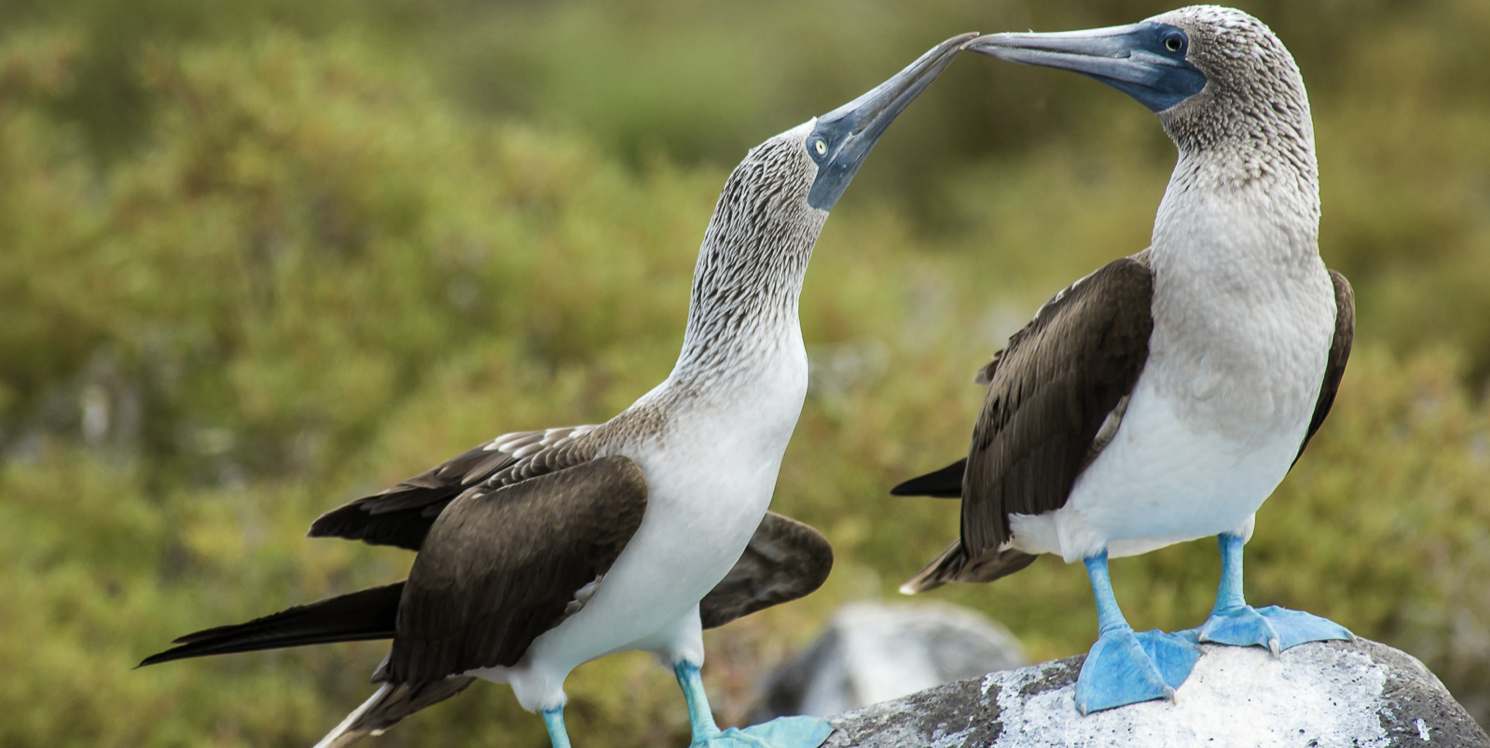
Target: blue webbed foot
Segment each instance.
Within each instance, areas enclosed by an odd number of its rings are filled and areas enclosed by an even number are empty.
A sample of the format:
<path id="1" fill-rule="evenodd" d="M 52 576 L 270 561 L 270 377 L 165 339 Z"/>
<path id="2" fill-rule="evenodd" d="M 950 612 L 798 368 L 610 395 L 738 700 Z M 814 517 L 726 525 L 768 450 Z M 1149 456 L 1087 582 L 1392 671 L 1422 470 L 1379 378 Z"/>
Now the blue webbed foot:
<path id="1" fill-rule="evenodd" d="M 1222 576 L 1215 605 L 1209 618 L 1201 627 L 1178 633 L 1192 641 L 1216 643 L 1237 646 L 1264 646 L 1276 656 L 1285 650 L 1306 642 L 1332 640 L 1354 640 L 1353 635 L 1345 628 L 1329 620 L 1304 612 L 1273 606 L 1258 609 L 1246 604 L 1243 594 L 1243 548 L 1245 541 L 1240 533 L 1224 533 L 1217 537 L 1222 558 Z"/>
<path id="2" fill-rule="evenodd" d="M 1158 631 L 1136 633 L 1130 628 L 1124 627 L 1103 632 L 1091 649 L 1077 679 L 1075 696 L 1076 706 L 1084 714 L 1156 699 L 1172 699 L 1175 691 L 1189 675 L 1200 655 L 1200 648 L 1186 638 Z"/>
<path id="3" fill-rule="evenodd" d="M 675 673 L 688 703 L 693 736 L 690 748 L 818 748 L 834 730 L 830 723 L 820 718 L 805 716 L 782 717 L 765 723 L 741 729 L 732 727 L 724 730 L 719 730 L 708 707 L 707 698 L 697 665 L 684 661 L 674 665 Z"/>
<path id="4" fill-rule="evenodd" d="M 731 727 L 693 743 L 691 748 L 818 748 L 835 729 L 826 720 L 805 716 L 780 717 L 759 725 L 755 725 L 742 729 Z"/>
<path id="5" fill-rule="evenodd" d="M 1262 646 L 1268 648 L 1275 656 L 1288 649 L 1306 642 L 1333 640 L 1352 640 L 1353 636 L 1347 629 L 1327 619 L 1304 612 L 1273 606 L 1257 609 L 1249 605 L 1227 607 L 1215 610 L 1203 626 L 1180 633 L 1193 641 L 1216 643 L 1237 646 Z"/>

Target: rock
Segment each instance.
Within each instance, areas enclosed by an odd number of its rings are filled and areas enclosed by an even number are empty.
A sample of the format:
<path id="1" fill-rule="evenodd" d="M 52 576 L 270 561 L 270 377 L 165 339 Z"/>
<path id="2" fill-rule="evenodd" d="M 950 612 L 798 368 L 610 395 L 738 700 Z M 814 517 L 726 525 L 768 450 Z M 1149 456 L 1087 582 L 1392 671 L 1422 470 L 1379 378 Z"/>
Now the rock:
<path id="1" fill-rule="evenodd" d="M 1022 666 L 1026 661 L 1018 641 L 1006 629 L 972 611 L 944 604 L 890 605 L 879 603 L 857 603 L 844 606 L 834 615 L 826 630 L 808 649 L 772 673 L 767 680 L 761 705 L 750 715 L 750 722 L 763 722 L 776 716 L 798 714 L 824 717 L 989 672 Z"/>
<path id="2" fill-rule="evenodd" d="M 837 729 L 824 748 L 954 748 L 1079 746 L 1083 748 L 1181 746 L 1216 748 L 1380 748 L 1402 746 L 1488 747 L 1490 740 L 1429 670 L 1410 655 L 1372 641 L 1303 644 L 1275 658 L 1264 649 L 1205 645 L 1203 655 L 1173 703 L 1156 700 L 1081 717 L 1073 703 L 1074 682 L 1085 657 L 1078 656 L 947 685 L 831 718 Z"/>

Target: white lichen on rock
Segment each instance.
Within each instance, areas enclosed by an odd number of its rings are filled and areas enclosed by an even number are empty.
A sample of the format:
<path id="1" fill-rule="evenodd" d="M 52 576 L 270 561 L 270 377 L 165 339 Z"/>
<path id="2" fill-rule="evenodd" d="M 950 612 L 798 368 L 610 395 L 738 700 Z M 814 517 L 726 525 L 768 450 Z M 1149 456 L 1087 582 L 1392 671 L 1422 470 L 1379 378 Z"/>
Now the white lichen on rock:
<path id="1" fill-rule="evenodd" d="M 1262 648 L 1210 646 L 1176 696 L 1175 702 L 1157 701 L 1081 716 L 1073 702 L 1074 685 L 1023 696 L 1022 691 L 1036 674 L 1015 670 L 998 691 L 998 706 L 1004 730 L 994 746 L 1009 748 L 1051 745 L 1050 737 L 1060 735 L 1062 743 L 1093 747 L 1144 745 L 1204 745 L 1216 748 L 1263 748 L 1308 745 L 1377 748 L 1392 744 L 1378 717 L 1385 705 L 1386 669 L 1364 653 L 1323 647 L 1297 647 L 1276 658 Z"/>
<path id="2" fill-rule="evenodd" d="M 1206 746 L 1210 748 L 1297 748 L 1381 748 L 1403 746 L 1447 745 L 1459 748 L 1490 748 L 1490 740 L 1433 675 L 1413 657 L 1379 643 L 1360 641 L 1303 644 L 1275 658 L 1264 649 L 1206 645 L 1200 661 L 1172 703 L 1158 700 L 1081 717 L 1073 703 L 1074 682 L 1083 658 L 1074 657 L 955 683 L 846 714 L 832 720 L 839 729 L 826 744 L 832 748 L 1051 748 L 1058 746 L 1145 748 L 1163 746 Z"/>

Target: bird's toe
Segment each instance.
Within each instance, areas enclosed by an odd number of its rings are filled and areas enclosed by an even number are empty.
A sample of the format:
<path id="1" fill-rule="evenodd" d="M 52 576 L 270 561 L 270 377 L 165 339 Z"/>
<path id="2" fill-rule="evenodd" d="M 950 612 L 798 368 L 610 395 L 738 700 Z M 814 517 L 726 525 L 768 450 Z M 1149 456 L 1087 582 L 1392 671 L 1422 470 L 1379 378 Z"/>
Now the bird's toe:
<path id="1" fill-rule="evenodd" d="M 827 739 L 834 729 L 828 721 L 819 718 L 806 716 L 783 717 L 761 724 L 742 729 L 728 728 L 700 743 L 695 743 L 691 748 L 817 748 Z"/>
<path id="2" fill-rule="evenodd" d="M 1173 700 L 1175 691 L 1188 676 L 1200 654 L 1198 647 L 1182 637 L 1157 631 L 1138 634 L 1129 629 L 1102 634 L 1089 653 L 1077 680 L 1075 698 L 1078 709 L 1084 714 L 1150 700 L 1162 699 Z"/>
<path id="3" fill-rule="evenodd" d="M 1202 627 L 1180 634 L 1194 637 L 1197 641 L 1238 646 L 1263 646 L 1276 655 L 1306 641 L 1349 640 L 1353 637 L 1345 628 L 1329 620 L 1301 611 L 1296 611 L 1274 606 L 1258 609 L 1245 605 L 1214 612 Z"/>
<path id="4" fill-rule="evenodd" d="M 1302 611 L 1288 609 L 1277 606 L 1268 606 L 1257 611 L 1260 616 L 1267 621 L 1277 633 L 1279 652 L 1304 643 L 1316 641 L 1341 640 L 1349 641 L 1354 638 L 1350 631 L 1338 624 L 1325 618 Z"/>

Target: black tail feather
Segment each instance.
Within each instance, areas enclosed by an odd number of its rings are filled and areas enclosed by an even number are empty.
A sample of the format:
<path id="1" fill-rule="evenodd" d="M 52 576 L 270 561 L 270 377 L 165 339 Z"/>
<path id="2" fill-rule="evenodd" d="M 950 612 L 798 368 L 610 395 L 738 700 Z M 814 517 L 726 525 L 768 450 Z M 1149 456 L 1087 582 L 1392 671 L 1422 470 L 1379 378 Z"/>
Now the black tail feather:
<path id="1" fill-rule="evenodd" d="M 217 627 L 186 635 L 175 640 L 180 646 L 151 656 L 140 662 L 140 667 L 176 660 L 203 656 L 264 650 L 317 644 L 394 638 L 398 606 L 404 585 L 402 581 L 394 584 L 372 588 L 300 606 L 241 624 Z"/>
<path id="2" fill-rule="evenodd" d="M 963 479 L 968 459 L 964 458 L 942 469 L 904 482 L 890 490 L 891 495 L 902 496 L 926 496 L 938 498 L 962 498 Z"/>

